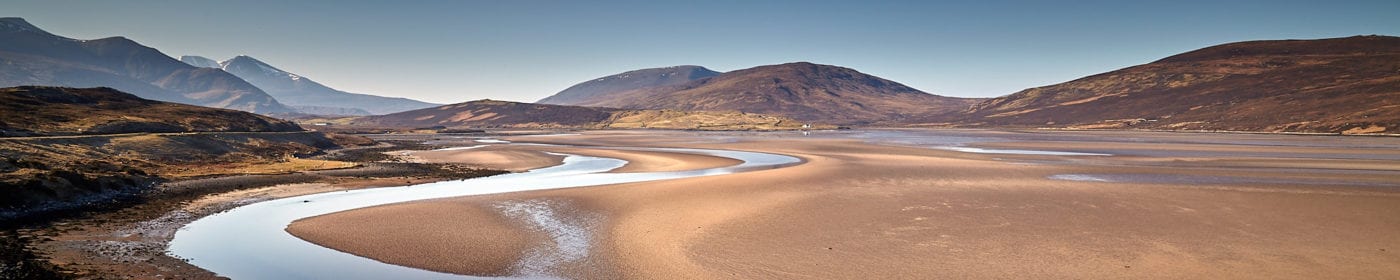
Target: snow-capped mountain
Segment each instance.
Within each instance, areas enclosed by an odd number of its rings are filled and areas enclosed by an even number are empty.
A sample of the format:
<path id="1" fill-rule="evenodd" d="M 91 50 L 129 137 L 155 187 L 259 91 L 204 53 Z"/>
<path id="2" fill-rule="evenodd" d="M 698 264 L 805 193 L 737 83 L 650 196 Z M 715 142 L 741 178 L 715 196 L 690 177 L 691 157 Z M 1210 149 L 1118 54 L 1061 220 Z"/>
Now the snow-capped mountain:
<path id="1" fill-rule="evenodd" d="M 218 68 L 237 76 L 262 89 L 283 103 L 311 114 L 352 114 L 357 115 L 372 114 L 386 114 L 431 107 L 441 105 L 404 98 L 395 98 L 345 92 L 326 86 L 299 75 L 283 70 L 249 56 L 242 55 L 208 66 L 213 60 L 197 56 L 183 56 L 182 61 L 194 66 Z"/>
<path id="2" fill-rule="evenodd" d="M 149 99 L 211 107 L 234 109 L 260 113 L 284 113 L 292 111 L 260 89 L 224 71 L 195 67 L 182 63 L 159 51 L 123 37 L 113 37 L 90 40 L 78 40 L 55 35 L 38 28 L 21 18 L 0 18 L 0 87 L 32 85 L 75 87 L 108 87 Z"/>
<path id="3" fill-rule="evenodd" d="M 299 81 L 303 77 L 279 69 L 249 56 L 241 55 L 228 60 L 223 61 L 218 63 L 219 68 L 223 69 L 231 73 L 256 73 L 261 76 L 266 77 L 284 77 L 293 81 Z"/>

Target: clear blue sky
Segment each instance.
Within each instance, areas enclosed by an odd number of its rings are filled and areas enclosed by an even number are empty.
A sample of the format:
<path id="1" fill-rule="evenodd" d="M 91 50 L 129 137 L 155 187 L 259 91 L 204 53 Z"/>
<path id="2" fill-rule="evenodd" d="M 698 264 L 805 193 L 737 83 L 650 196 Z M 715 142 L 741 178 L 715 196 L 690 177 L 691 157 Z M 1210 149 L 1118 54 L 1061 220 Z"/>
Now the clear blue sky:
<path id="1" fill-rule="evenodd" d="M 485 98 L 532 102 L 581 81 L 634 69 L 689 64 L 724 71 L 795 61 L 840 65 L 894 80 L 934 94 L 967 97 L 991 97 L 1156 60 L 1162 57 L 1215 44 L 1245 40 L 1340 37 L 1365 34 L 1400 35 L 1400 1 L 968 1 L 960 4 L 949 1 L 726 1 L 306 1 L 19 1 L 0 2 L 0 16 L 19 16 L 50 32 L 80 39 L 125 36 L 174 56 L 194 54 L 221 60 L 243 53 L 342 90 L 447 103 Z"/>

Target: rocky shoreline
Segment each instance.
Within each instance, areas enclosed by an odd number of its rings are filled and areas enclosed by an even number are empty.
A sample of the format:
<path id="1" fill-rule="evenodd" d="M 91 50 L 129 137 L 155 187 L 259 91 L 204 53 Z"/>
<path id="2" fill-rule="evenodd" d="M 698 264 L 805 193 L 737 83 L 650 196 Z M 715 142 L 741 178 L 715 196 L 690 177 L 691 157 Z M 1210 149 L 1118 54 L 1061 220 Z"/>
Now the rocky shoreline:
<path id="1" fill-rule="evenodd" d="M 345 189 L 391 186 L 496 175 L 507 172 L 450 164 L 432 164 L 405 162 L 383 152 L 394 150 L 419 150 L 437 148 L 418 141 L 381 141 L 379 145 L 330 151 L 317 159 L 357 162 L 359 166 L 351 168 L 272 174 L 219 176 L 166 182 L 156 187 L 124 195 L 129 199 L 111 200 L 31 216 L 36 218 L 7 224 L 0 228 L 0 245 L 5 253 L 0 256 L 0 279 L 92 279 L 165 278 L 216 278 L 213 274 L 165 254 L 164 247 L 179 227 L 198 218 L 243 205 L 276 198 Z"/>

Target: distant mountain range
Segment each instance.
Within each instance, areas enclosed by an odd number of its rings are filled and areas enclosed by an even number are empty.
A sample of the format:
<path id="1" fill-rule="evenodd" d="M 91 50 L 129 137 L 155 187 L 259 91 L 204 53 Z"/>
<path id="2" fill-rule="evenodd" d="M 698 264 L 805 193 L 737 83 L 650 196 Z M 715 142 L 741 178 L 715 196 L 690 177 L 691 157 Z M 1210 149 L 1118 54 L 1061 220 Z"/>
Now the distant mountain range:
<path id="1" fill-rule="evenodd" d="M 629 72 L 589 81 L 542 100 L 561 104 L 612 107 L 628 109 L 664 109 L 706 111 L 734 111 L 787 116 L 801 121 L 827 124 L 860 125 L 899 123 L 910 117 L 964 110 L 982 99 L 944 97 L 926 93 L 899 83 L 862 73 L 848 68 L 802 62 L 762 66 L 692 79 L 671 78 L 664 76 L 673 72 L 648 69 Z M 595 89 L 606 88 L 616 90 L 578 94 L 577 88 Z M 664 81 L 649 85 L 638 81 Z"/>
<path id="2" fill-rule="evenodd" d="M 584 82 L 540 101 L 545 103 L 638 109 L 723 110 L 779 115 L 814 123 L 891 126 L 1008 127 L 1039 127 L 1089 129 L 1138 129 L 1350 133 L 1394 133 L 1400 130 L 1400 38 L 1385 36 L 1360 36 L 1334 39 L 1257 41 L 1226 44 L 1172 56 L 1155 62 L 1099 74 L 1056 85 L 1034 88 L 992 99 L 951 98 L 927 94 L 901 84 L 841 67 L 800 62 L 756 67 L 716 75 L 700 66 L 682 66 L 631 71 Z"/>
<path id="3" fill-rule="evenodd" d="M 965 111 L 942 114 L 925 118 L 928 122 L 983 126 L 1014 126 L 1092 128 L 1135 128 L 1181 130 L 1215 130 L 1289 132 L 1371 133 L 1400 131 L 1400 38 L 1384 36 L 1358 36 L 1334 39 L 1254 41 L 1218 45 L 1169 57 L 1150 63 L 1086 77 L 1060 84 L 1029 89 L 983 102 Z"/>
<path id="4" fill-rule="evenodd" d="M 363 115 L 386 114 L 442 105 L 403 98 L 395 98 L 345 92 L 328 87 L 303 76 L 285 71 L 249 56 L 239 56 L 220 62 L 198 56 L 182 56 L 181 61 L 193 66 L 215 68 L 221 69 L 237 76 L 251 83 L 274 97 L 279 101 L 292 107 L 302 113 L 321 115 Z"/>
<path id="5" fill-rule="evenodd" d="M 32 25 L 20 18 L 0 18 L 0 86 L 43 85 L 77 87 L 111 87 L 149 99 L 263 113 L 289 113 L 293 111 L 254 85 L 221 70 L 195 67 L 180 62 L 158 51 L 122 37 L 114 37 L 92 40 L 78 40 L 54 35 Z"/>
<path id="6" fill-rule="evenodd" d="M 122 37 L 80 41 L 51 34 L 17 18 L 0 18 L 0 86 L 38 85 L 76 87 L 108 87 L 148 99 L 287 116 L 296 113 L 345 116 L 380 115 L 355 119 L 362 124 L 405 126 L 714 128 L 719 127 L 789 127 L 802 124 L 877 126 L 1012 127 L 1091 129 L 1144 129 L 1348 133 L 1397 133 L 1400 129 L 1400 37 L 1362 36 L 1335 39 L 1255 41 L 1217 45 L 1135 66 L 989 99 L 945 97 L 926 93 L 902 84 L 844 67 L 801 62 L 756 67 L 722 73 L 699 66 L 678 66 L 635 70 L 582 82 L 534 104 L 496 101 L 478 101 L 447 105 L 340 91 L 244 55 L 221 61 L 186 55 L 179 60 Z"/>
<path id="7" fill-rule="evenodd" d="M 20 18 L 0 18 L 0 87 L 30 85 L 81 87 L 110 87 L 148 99 L 269 114 L 301 113 L 331 115 L 356 115 L 385 114 L 440 105 L 403 98 L 384 97 L 339 91 L 298 75 L 286 72 L 250 57 L 241 56 L 222 62 L 195 56 L 184 56 L 179 61 L 159 51 L 122 37 L 115 37 L 93 40 L 79 40 L 54 35 L 35 26 Z"/>

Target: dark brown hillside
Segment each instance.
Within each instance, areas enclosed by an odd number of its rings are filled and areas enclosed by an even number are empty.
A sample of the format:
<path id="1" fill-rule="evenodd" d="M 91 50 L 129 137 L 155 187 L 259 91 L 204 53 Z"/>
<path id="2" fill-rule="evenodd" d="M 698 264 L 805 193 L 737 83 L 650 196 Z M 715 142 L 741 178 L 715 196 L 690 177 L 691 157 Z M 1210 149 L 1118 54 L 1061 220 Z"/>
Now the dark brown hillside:
<path id="1" fill-rule="evenodd" d="M 0 167 L 0 204 L 0 225 L 15 218 L 41 214 L 48 211 L 101 205 L 138 198 L 145 192 L 156 190 L 156 183 L 162 180 L 224 174 L 263 174 L 322 168 L 345 167 L 351 163 L 305 159 L 301 157 L 319 154 L 325 149 L 340 147 L 335 140 L 322 133 L 304 131 L 294 123 L 241 111 L 187 105 L 148 100 L 108 88 L 76 89 L 70 88 L 28 86 L 0 89 L 0 135 Z"/>
<path id="2" fill-rule="evenodd" d="M 1030 89 L 980 103 L 968 111 L 929 118 L 930 122 L 953 120 L 965 124 L 989 126 L 1019 126 L 1089 128 L 1138 128 L 1184 130 L 1219 130 L 1287 132 L 1366 133 L 1394 133 L 1400 130 L 1400 38 L 1384 36 L 1358 36 L 1345 38 L 1314 40 L 1256 41 L 1221 45 L 1181 54 L 1150 63 L 1087 77 L 1060 84 Z"/>
<path id="3" fill-rule="evenodd" d="M 456 127 L 528 127 L 532 128 L 549 127 L 581 127 L 607 120 L 616 109 L 511 102 L 490 100 L 474 101 L 377 116 L 364 117 L 355 120 L 353 124 L 363 126 L 410 127 L 429 127 L 433 126 Z"/>
<path id="4" fill-rule="evenodd" d="M 639 69 L 595 79 L 577 84 L 551 96 L 540 100 L 536 103 L 563 105 L 588 106 L 598 106 L 620 98 L 616 94 L 639 89 L 677 85 L 722 74 L 700 66 L 685 65 L 659 68 Z"/>
<path id="5" fill-rule="evenodd" d="M 210 108 L 142 99 L 133 95 L 108 88 L 79 89 L 54 87 L 24 86 L 26 87 L 0 88 L 0 136 L 41 136 L 154 132 L 280 132 L 301 131 L 300 127 L 293 123 L 237 110 Z"/>
<path id="6" fill-rule="evenodd" d="M 665 109 L 711 111 L 735 111 L 786 116 L 800 121 L 836 124 L 866 124 L 903 122 L 911 116 L 963 110 L 980 100 L 932 95 L 896 82 L 869 75 L 847 68 L 802 62 L 777 65 L 763 66 L 729 72 L 716 76 L 679 85 L 645 88 L 613 95 L 610 99 L 594 103 L 599 106 L 633 109 Z"/>

